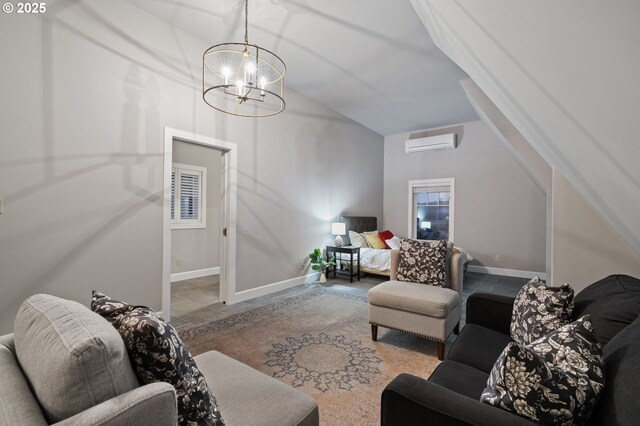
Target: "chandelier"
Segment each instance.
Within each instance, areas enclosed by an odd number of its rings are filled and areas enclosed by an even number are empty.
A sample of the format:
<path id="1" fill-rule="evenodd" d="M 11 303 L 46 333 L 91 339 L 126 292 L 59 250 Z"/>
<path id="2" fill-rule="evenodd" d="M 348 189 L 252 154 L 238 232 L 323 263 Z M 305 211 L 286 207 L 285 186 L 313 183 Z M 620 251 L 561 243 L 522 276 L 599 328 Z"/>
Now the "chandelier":
<path id="1" fill-rule="evenodd" d="M 244 43 L 224 43 L 213 46 L 206 50 L 203 55 L 203 99 L 210 106 L 220 111 L 237 116 L 250 117 L 264 117 L 277 114 L 284 110 L 285 106 L 284 95 L 284 78 L 286 71 L 286 67 L 283 61 L 276 55 L 270 51 L 248 42 L 248 0 L 245 0 L 245 32 Z"/>

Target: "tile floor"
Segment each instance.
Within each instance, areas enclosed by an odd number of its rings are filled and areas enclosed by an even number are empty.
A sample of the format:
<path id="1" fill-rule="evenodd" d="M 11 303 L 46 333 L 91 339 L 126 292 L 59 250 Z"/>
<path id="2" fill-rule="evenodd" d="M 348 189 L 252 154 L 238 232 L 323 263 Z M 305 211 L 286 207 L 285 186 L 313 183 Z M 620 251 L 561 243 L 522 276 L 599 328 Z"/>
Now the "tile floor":
<path id="1" fill-rule="evenodd" d="M 211 307 L 219 303 L 219 275 L 213 275 L 204 277 L 191 279 L 172 283 L 171 288 L 171 323 L 175 326 L 200 321 L 208 318 Z"/>
<path id="2" fill-rule="evenodd" d="M 172 314 L 170 322 L 175 326 L 215 319 L 229 313 L 234 312 L 261 305 L 280 297 L 290 297 L 321 285 L 316 282 L 298 286 L 269 295 L 230 305 L 226 305 L 219 302 L 219 276 L 211 276 L 172 283 L 171 298 Z M 463 323 L 466 312 L 466 299 L 475 292 L 491 293 L 514 296 L 529 279 L 469 272 L 465 272 L 463 295 Z M 364 274 L 359 282 L 349 283 L 348 279 L 340 278 L 330 278 L 324 286 L 343 291 L 366 295 L 370 288 L 389 278 L 368 274 Z"/>

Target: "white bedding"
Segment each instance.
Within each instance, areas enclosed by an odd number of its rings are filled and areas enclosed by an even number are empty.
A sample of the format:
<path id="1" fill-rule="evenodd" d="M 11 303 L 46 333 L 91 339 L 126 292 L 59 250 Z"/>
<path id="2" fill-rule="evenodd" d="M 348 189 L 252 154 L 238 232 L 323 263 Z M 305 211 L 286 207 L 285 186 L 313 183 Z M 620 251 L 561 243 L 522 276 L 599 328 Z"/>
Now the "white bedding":
<path id="1" fill-rule="evenodd" d="M 360 257 L 361 255 L 360 264 L 361 268 L 367 268 L 373 270 L 384 272 L 388 272 L 390 269 L 390 259 L 392 250 L 388 249 L 375 249 L 366 247 L 368 248 L 360 248 Z M 345 255 L 341 260 L 349 260 L 349 255 Z"/>
<path id="2" fill-rule="evenodd" d="M 391 254 L 392 250 L 388 249 L 376 249 L 367 247 L 360 249 L 360 257 L 361 255 L 360 264 L 361 268 L 366 268 L 375 271 L 386 272 L 390 272 Z M 474 259 L 464 248 L 456 247 L 460 250 L 463 257 L 466 257 L 464 264 Z M 343 258 L 338 255 L 338 260 L 348 260 L 350 256 L 345 254 Z"/>
<path id="3" fill-rule="evenodd" d="M 360 248 L 361 260 L 361 267 L 368 268 L 373 270 L 382 271 L 390 271 L 390 263 L 391 254 L 392 250 L 388 249 Z"/>

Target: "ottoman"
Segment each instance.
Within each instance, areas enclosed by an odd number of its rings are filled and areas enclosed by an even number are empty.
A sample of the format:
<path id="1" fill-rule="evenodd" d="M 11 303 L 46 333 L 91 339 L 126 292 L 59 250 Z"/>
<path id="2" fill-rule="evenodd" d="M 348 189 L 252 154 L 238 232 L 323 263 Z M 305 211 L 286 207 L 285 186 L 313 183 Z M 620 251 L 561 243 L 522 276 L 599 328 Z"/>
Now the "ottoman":
<path id="1" fill-rule="evenodd" d="M 452 331 L 457 331 L 461 316 L 461 300 L 459 292 L 451 289 L 410 282 L 392 280 L 379 284 L 368 291 L 369 311 L 369 323 L 371 324 L 372 338 L 376 342 L 378 326 L 400 331 L 434 340 L 438 343 L 437 350 L 438 359 L 443 361 L 445 348 L 444 342 Z"/>

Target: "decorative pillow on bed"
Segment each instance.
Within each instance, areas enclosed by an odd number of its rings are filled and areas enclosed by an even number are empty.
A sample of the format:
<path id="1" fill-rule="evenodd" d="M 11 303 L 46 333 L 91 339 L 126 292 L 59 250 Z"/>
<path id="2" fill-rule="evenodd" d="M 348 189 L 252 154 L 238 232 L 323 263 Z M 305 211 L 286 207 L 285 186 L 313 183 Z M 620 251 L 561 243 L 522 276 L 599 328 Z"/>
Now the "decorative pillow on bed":
<path id="1" fill-rule="evenodd" d="M 485 403 L 507 410 L 541 423 L 567 425 L 586 423 L 598 401 L 604 386 L 604 363 L 601 345 L 597 342 L 589 316 L 586 315 L 576 321 L 566 325 L 526 346 L 513 342 L 506 347 L 494 365 L 480 400 Z"/>
<path id="2" fill-rule="evenodd" d="M 394 237 L 394 234 L 390 231 L 388 230 L 384 230 L 386 231 L 383 231 L 378 234 L 380 238 L 383 242 L 384 243 L 386 248 L 388 249 L 392 248 L 387 244 L 387 240 L 388 240 Z"/>
<path id="3" fill-rule="evenodd" d="M 402 281 L 420 283 L 441 287 L 447 287 L 445 258 L 446 260 L 447 240 L 414 240 L 405 238 L 401 238 L 401 246 L 399 252 L 399 262 L 396 275 L 398 281 Z"/>
<path id="4" fill-rule="evenodd" d="M 385 242 L 390 249 L 395 250 L 399 250 L 401 245 L 401 240 L 399 237 L 395 236 L 390 239 L 386 240 Z"/>
<path id="5" fill-rule="evenodd" d="M 349 231 L 349 239 L 351 243 L 352 246 L 357 247 L 364 248 L 368 247 L 368 245 L 363 235 L 359 233 L 353 231 Z"/>
<path id="6" fill-rule="evenodd" d="M 384 242 L 380 237 L 378 231 L 375 231 L 371 232 L 367 232 L 363 233 L 364 236 L 369 246 L 370 247 L 376 249 L 386 249 L 387 247 Z"/>
<path id="7" fill-rule="evenodd" d="M 126 346 L 131 363 L 141 384 L 148 384 L 161 381 L 169 383 L 175 387 L 177 395 L 178 417 L 178 425 L 197 425 L 220 426 L 225 425 L 216 400 L 191 355 L 172 326 L 159 317 L 150 308 L 142 306 L 134 306 L 114 300 L 94 290 L 91 303 L 91 309 L 105 318 L 118 330 Z"/>
<path id="8" fill-rule="evenodd" d="M 571 321 L 574 303 L 574 290 L 566 283 L 559 287 L 548 287 L 537 276 L 526 283 L 517 295 L 514 301 L 510 330 L 510 334 L 513 340 L 521 344 L 528 344 L 563 326 Z"/>

